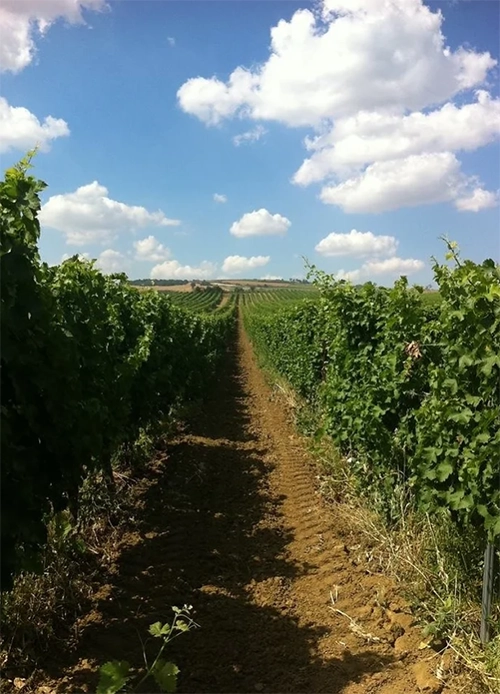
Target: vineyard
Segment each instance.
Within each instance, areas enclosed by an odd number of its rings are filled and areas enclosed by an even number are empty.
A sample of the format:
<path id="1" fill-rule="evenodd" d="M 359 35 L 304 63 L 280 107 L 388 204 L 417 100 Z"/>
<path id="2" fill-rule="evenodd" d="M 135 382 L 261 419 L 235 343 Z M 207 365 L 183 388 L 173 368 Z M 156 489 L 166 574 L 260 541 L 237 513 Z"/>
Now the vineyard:
<path id="1" fill-rule="evenodd" d="M 299 304 L 304 300 L 316 296 L 317 292 L 314 287 L 307 289 L 294 289 L 284 288 L 265 290 L 259 289 L 255 291 L 242 294 L 240 303 L 243 310 L 247 309 L 253 306 L 258 307 L 260 312 L 272 311 L 277 308 Z"/>
<path id="2" fill-rule="evenodd" d="M 118 506 L 117 479 L 131 487 L 117 545 L 107 551 L 109 600 L 101 599 L 102 578 L 94 592 L 92 619 L 82 622 L 91 638 L 76 642 L 63 667 L 54 660 L 47 691 L 94 691 L 102 656 L 115 659 L 102 670 L 98 693 L 115 694 L 143 665 L 128 641 L 151 620 L 149 634 L 170 647 L 170 632 L 194 629 L 190 607 L 177 611 L 171 627 L 158 621 L 172 602 L 199 604 L 204 633 L 186 635 L 187 650 L 174 651 L 183 664 L 182 691 L 330 691 L 333 676 L 346 694 L 370 691 L 415 693 L 424 690 L 410 672 L 422 667 L 422 648 L 441 648 L 461 619 L 452 596 L 445 595 L 441 611 L 450 621 L 435 619 L 425 646 L 395 586 L 372 563 L 373 547 L 365 551 L 349 523 L 316 495 L 317 470 L 254 359 L 255 352 L 269 379 L 285 383 L 313 425 L 308 437 L 331 444 L 358 499 L 380 517 L 385 528 L 400 532 L 410 516 L 425 519 L 436 529 L 449 528 L 454 544 L 439 553 L 441 577 L 447 550 L 459 557 L 455 591 L 461 582 L 471 587 L 476 606 L 480 598 L 484 548 L 489 546 L 494 563 L 500 531 L 500 267 L 490 260 L 480 264 L 462 260 L 454 244 L 448 243 L 447 263 L 433 265 L 439 292 L 427 293 L 402 278 L 389 289 L 369 283 L 357 287 L 310 267 L 313 286 L 223 290 L 215 285 L 184 292 L 135 288 L 124 275 L 102 275 L 92 262 L 74 257 L 55 267 L 42 262 L 38 253 L 40 193 L 46 185 L 29 174 L 29 158 L 8 171 L 0 186 L 2 378 L 2 589 L 16 596 L 27 577 L 47 572 L 41 559 L 61 518 L 66 518 L 62 533 L 83 534 L 82 500 L 88 498 L 89 480 L 101 479 L 111 506 Z M 156 660 L 146 672 L 162 690 L 174 692 L 178 667 Z M 134 464 L 134 447 L 160 429 L 162 445 L 143 468 Z M 4 663 L 8 668 L 27 640 L 15 627 Z M 489 641 L 499 644 L 497 603 L 488 606 Z M 492 659 L 482 681 L 500 683 L 500 663 Z M 70 548 L 82 567 L 89 552 L 84 540 Z M 26 689 L 49 680 L 42 667 Z M 400 639 L 412 637 L 412 645 L 403 652 Z M 22 688 L 31 677 L 24 664 Z M 133 664 L 123 661 L 121 648 Z"/>
<path id="3" fill-rule="evenodd" d="M 217 308 L 222 302 L 224 295 L 222 289 L 215 287 L 211 287 L 204 289 L 200 289 L 190 292 L 165 292 L 175 305 L 194 311 L 209 312 Z"/>
<path id="4" fill-rule="evenodd" d="M 410 493 L 417 506 L 426 513 L 446 512 L 460 527 L 473 526 L 493 540 L 500 534 L 500 469 L 498 457 L 500 446 L 500 269 L 491 260 L 479 265 L 459 259 L 451 243 L 449 257 L 456 267 L 434 265 L 434 270 L 442 299 L 429 305 L 420 289 L 409 287 L 404 277 L 388 290 L 368 283 L 357 289 L 319 272 L 315 274 L 321 297 L 270 312 L 267 303 L 260 302 L 245 311 L 246 326 L 258 350 L 321 415 L 322 432 L 330 435 L 350 462 L 351 469 L 359 481 L 359 491 L 370 495 L 393 521 L 398 519 L 402 497 Z"/>
<path id="5" fill-rule="evenodd" d="M 47 518 L 69 507 L 77 518 L 79 490 L 86 476 L 101 469 L 112 484 L 112 460 L 121 450 L 131 446 L 140 433 L 203 391 L 224 354 L 234 322 L 234 305 L 212 314 L 184 310 L 158 292 L 139 292 L 128 285 L 126 277 L 102 275 L 90 262 L 73 259 L 53 268 L 40 261 L 37 249 L 39 197 L 44 184 L 27 175 L 27 161 L 8 171 L 0 189 L 2 274 L 2 586 L 8 587 L 15 572 L 31 567 L 47 538 Z"/>

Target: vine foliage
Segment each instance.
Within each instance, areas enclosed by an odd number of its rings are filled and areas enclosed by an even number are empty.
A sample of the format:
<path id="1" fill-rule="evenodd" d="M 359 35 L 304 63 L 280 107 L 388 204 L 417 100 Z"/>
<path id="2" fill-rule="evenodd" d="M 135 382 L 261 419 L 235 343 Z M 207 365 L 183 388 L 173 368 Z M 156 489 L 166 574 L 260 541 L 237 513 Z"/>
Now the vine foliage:
<path id="1" fill-rule="evenodd" d="M 433 262 L 434 275 L 442 301 L 429 306 L 422 288 L 409 286 L 406 278 L 399 279 L 391 289 L 368 283 L 357 287 L 311 268 L 311 273 L 320 291 L 320 299 L 281 309 L 260 311 L 258 304 L 247 311 L 246 322 L 255 345 L 273 367 L 321 414 L 322 431 L 331 436 L 348 459 L 361 493 L 366 494 L 393 520 L 401 513 L 401 498 L 411 496 L 415 505 L 426 513 L 442 509 L 459 525 L 470 525 L 486 532 L 491 540 L 500 534 L 500 268 L 491 259 L 479 264 L 461 259 L 455 244 L 445 240 L 448 250 L 445 263 Z"/>
<path id="2" fill-rule="evenodd" d="M 141 430 L 162 419 L 177 406 L 201 394 L 223 354 L 234 323 L 234 304 L 211 315 L 183 310 L 158 291 L 140 292 L 129 285 L 124 275 L 104 276 L 92 263 L 74 257 L 53 268 L 42 262 L 38 253 L 40 193 L 47 185 L 29 174 L 31 154 L 6 172 L 0 187 L 1 337 L 2 512 L 2 586 L 8 588 L 16 571 L 35 568 L 39 549 L 46 542 L 48 518 L 68 507 L 77 516 L 79 490 L 85 477 L 94 470 L 103 471 L 112 485 L 112 460 L 119 448 L 137 439 Z"/>

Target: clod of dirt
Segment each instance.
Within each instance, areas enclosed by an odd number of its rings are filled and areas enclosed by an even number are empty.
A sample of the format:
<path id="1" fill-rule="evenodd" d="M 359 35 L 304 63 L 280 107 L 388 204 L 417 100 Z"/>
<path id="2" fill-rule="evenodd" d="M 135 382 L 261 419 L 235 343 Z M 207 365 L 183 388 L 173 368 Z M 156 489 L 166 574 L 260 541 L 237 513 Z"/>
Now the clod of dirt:
<path id="1" fill-rule="evenodd" d="M 413 615 L 407 613 L 401 612 L 395 612 L 389 609 L 390 610 L 386 610 L 386 615 L 389 619 L 391 625 L 398 627 L 402 630 L 403 633 L 410 629 L 413 625 L 415 621 Z"/>
<path id="2" fill-rule="evenodd" d="M 421 692 L 425 692 L 428 694 L 438 694 L 442 691 L 444 684 L 435 675 L 429 662 L 420 662 L 412 666 L 412 670 L 418 687 Z"/>
<path id="3" fill-rule="evenodd" d="M 399 655 L 404 655 L 418 650 L 421 639 L 418 631 L 413 630 L 397 638 L 394 644 L 394 652 Z"/>

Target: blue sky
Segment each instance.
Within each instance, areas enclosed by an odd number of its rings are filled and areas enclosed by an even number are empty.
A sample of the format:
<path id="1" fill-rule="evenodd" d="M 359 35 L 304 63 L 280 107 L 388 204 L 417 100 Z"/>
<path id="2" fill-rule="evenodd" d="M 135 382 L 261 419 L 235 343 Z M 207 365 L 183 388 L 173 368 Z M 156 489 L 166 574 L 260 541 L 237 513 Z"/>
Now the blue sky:
<path id="1" fill-rule="evenodd" d="M 326 0 L 322 3 L 276 1 L 214 1 L 84 0 L 6 0 L 0 14 L 1 48 L 0 156 L 3 170 L 19 159 L 30 146 L 41 143 L 34 172 L 50 185 L 43 196 L 41 254 L 51 264 L 75 253 L 89 254 L 106 271 L 124 270 L 132 277 L 287 277 L 304 275 L 302 255 L 325 270 L 347 277 L 390 283 L 401 273 L 424 285 L 431 281 L 430 255 L 444 256 L 442 233 L 459 242 L 463 255 L 479 262 L 488 257 L 500 258 L 498 195 L 500 184 L 498 137 L 500 126 L 498 54 L 499 3 L 488 1 L 423 3 L 419 0 Z"/>

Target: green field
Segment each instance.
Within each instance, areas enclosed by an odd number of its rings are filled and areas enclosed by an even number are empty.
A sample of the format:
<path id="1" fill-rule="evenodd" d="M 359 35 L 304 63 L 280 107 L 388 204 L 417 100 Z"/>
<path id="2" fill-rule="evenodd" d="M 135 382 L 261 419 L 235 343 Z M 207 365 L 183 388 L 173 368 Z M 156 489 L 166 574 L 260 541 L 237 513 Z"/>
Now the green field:
<path id="1" fill-rule="evenodd" d="M 197 288 L 193 291 L 189 292 L 164 291 L 163 293 L 170 298 L 172 302 L 176 305 L 193 311 L 208 312 L 215 310 L 222 302 L 224 294 L 220 288 L 216 287 L 210 287 L 206 288 Z"/>

